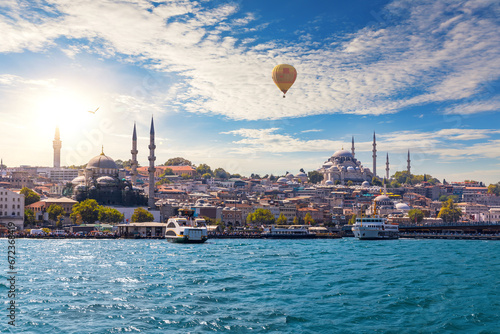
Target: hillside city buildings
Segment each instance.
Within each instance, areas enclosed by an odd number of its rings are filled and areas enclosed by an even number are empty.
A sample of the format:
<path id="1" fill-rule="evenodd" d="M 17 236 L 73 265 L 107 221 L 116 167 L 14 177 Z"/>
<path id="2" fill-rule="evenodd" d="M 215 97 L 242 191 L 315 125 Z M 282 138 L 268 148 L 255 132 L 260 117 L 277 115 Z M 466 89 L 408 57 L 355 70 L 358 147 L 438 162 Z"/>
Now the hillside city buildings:
<path id="1" fill-rule="evenodd" d="M 247 216 L 260 208 L 269 210 L 276 219 L 282 214 L 288 223 L 303 222 L 306 215 L 310 215 L 316 223 L 328 226 L 345 225 L 354 214 L 373 213 L 375 204 L 379 215 L 384 215 L 394 222 L 411 224 L 407 212 L 413 208 L 421 209 L 425 214 L 424 222 L 435 223 L 441 220 L 437 218 L 442 202 L 438 200 L 444 196 L 454 195 L 463 214 L 462 219 L 469 222 L 496 222 L 500 220 L 500 197 L 489 193 L 484 185 L 475 183 L 431 184 L 427 182 L 386 189 L 380 186 L 373 186 L 371 182 L 376 173 L 376 136 L 373 134 L 373 165 L 371 170 L 355 158 L 354 137 L 350 151 L 342 149 L 333 153 L 316 171 L 323 176 L 323 180 L 317 184 L 310 183 L 305 172 L 288 173 L 278 178 L 202 178 L 192 166 L 156 166 L 154 124 L 151 120 L 148 166 L 138 167 L 137 157 L 138 151 L 147 149 L 137 147 L 137 131 L 134 123 L 132 135 L 130 167 L 124 168 L 116 164 L 115 160 L 104 153 L 104 148 L 80 170 L 60 167 L 62 141 L 57 127 L 53 143 L 54 153 L 54 167 L 39 167 L 23 166 L 0 169 L 0 224 L 13 221 L 19 229 L 23 229 L 24 209 L 24 195 L 19 194 L 21 187 L 28 187 L 41 195 L 41 200 L 26 207 L 34 211 L 36 219 L 41 222 L 48 220 L 47 209 L 52 204 L 62 205 L 69 217 L 73 204 L 88 198 L 96 199 L 100 204 L 117 208 L 129 219 L 134 208 L 141 206 L 153 212 L 156 221 L 164 221 L 177 213 L 178 208 L 192 208 L 197 215 L 221 222 L 227 227 L 240 230 L 246 226 Z M 386 154 L 385 178 L 389 179 L 389 155 Z M 408 150 L 407 173 L 411 168 L 410 154 Z M 66 217 L 63 224 L 70 225 L 70 219 Z M 168 167 L 171 171 L 170 175 L 164 175 Z"/>

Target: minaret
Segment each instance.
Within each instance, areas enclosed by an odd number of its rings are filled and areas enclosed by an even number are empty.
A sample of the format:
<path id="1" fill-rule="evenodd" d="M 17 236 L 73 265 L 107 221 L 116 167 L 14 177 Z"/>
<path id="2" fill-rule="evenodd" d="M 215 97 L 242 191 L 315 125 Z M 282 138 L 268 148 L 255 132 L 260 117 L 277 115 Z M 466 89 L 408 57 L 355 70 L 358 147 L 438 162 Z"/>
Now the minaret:
<path id="1" fill-rule="evenodd" d="M 354 159 L 355 153 L 354 138 L 352 135 L 352 143 L 351 152 Z"/>
<path id="2" fill-rule="evenodd" d="M 372 152 L 373 164 L 373 175 L 376 176 L 377 176 L 376 169 L 376 156 L 377 158 L 376 151 L 376 138 L 375 133 L 374 131 L 373 138 L 373 148 Z"/>
<path id="3" fill-rule="evenodd" d="M 411 164 L 410 155 L 410 151 L 408 150 L 407 166 L 407 171 L 410 176 L 411 165 L 410 162 Z"/>
<path id="4" fill-rule="evenodd" d="M 56 126 L 55 135 L 54 142 L 53 140 L 54 157 L 54 161 L 53 166 L 57 168 L 61 167 L 60 166 L 60 152 L 62 145 L 62 143 L 60 139 L 60 134 L 58 126 Z"/>
<path id="5" fill-rule="evenodd" d="M 132 185 L 136 185 L 137 173 L 137 165 L 138 167 L 137 156 L 138 152 L 137 147 L 137 145 L 136 124 L 134 123 L 133 135 L 132 140 L 132 148 L 131 152 L 132 156 L 131 167 L 131 177 Z"/>
<path id="6" fill-rule="evenodd" d="M 155 168 L 154 166 L 156 158 L 154 155 L 154 151 L 156 147 L 155 143 L 154 142 L 154 129 L 153 116 L 152 118 L 150 132 L 150 144 L 149 146 L 150 154 L 148 158 L 149 162 L 149 166 L 148 170 L 149 174 L 149 194 L 148 205 L 150 209 L 154 209 L 155 208 L 154 191 L 155 182 L 154 181 L 154 176 Z"/>
<path id="7" fill-rule="evenodd" d="M 388 154 L 387 152 L 386 161 L 386 179 L 389 180 L 389 159 Z"/>

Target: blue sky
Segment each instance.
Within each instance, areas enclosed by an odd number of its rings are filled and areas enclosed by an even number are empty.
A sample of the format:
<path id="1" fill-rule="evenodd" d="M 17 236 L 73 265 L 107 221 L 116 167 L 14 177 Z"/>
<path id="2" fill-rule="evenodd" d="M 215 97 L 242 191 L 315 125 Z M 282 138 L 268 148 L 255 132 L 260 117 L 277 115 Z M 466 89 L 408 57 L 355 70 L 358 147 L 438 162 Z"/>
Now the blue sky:
<path id="1" fill-rule="evenodd" d="M 139 163 L 147 165 L 149 124 L 154 114 L 157 141 L 157 162 L 162 163 L 172 157 L 183 156 L 195 164 L 206 163 L 213 168 L 221 167 L 233 173 L 281 174 L 316 169 L 337 150 L 351 147 L 351 136 L 355 138 L 356 156 L 365 166 L 372 167 L 371 146 L 373 132 L 377 133 L 377 173 L 384 176 L 385 156 L 389 154 L 391 173 L 405 169 L 407 149 L 412 153 L 412 173 L 426 173 L 448 181 L 471 179 L 492 183 L 500 182 L 500 92 L 500 6 L 498 1 L 477 0 L 469 1 L 260 1 L 109 1 L 23 1 L 5 0 L 0 6 L 0 90 L 2 128 L 0 156 L 8 166 L 52 164 L 52 143 L 56 123 L 60 126 L 62 141 L 62 165 L 83 164 L 103 150 L 114 159 L 130 159 L 132 127 L 137 122 L 139 141 Z M 284 100 L 270 77 L 273 66 L 286 62 L 297 68 L 297 79 Z"/>

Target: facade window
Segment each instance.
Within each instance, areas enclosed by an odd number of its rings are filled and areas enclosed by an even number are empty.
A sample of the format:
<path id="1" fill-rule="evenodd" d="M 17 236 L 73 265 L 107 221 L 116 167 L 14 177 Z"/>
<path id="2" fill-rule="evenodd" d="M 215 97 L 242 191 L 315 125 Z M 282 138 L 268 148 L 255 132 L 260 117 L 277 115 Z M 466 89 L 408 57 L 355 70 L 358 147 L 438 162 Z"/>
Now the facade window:
<path id="1" fill-rule="evenodd" d="M 13 203 L 12 208 L 15 209 L 15 204 L 14 205 Z"/>

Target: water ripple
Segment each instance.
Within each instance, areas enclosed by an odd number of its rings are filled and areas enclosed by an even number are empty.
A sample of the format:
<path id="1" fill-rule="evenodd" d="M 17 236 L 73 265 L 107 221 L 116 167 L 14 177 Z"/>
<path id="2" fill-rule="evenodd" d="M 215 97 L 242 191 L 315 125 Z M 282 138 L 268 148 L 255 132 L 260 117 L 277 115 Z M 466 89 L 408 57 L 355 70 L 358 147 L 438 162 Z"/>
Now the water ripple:
<path id="1" fill-rule="evenodd" d="M 203 332 L 260 333 L 498 333 L 497 327 L 500 322 L 500 243 L 462 240 L 406 240 L 363 242 L 354 239 L 322 240 L 211 240 L 202 245 L 178 245 L 159 240 L 34 240 L 19 239 L 17 243 L 18 253 L 18 326 L 28 333 L 106 333 L 143 332 L 199 333 Z M 7 294 L 6 276 L 2 275 L 1 292 Z"/>

